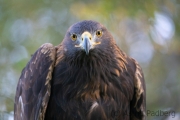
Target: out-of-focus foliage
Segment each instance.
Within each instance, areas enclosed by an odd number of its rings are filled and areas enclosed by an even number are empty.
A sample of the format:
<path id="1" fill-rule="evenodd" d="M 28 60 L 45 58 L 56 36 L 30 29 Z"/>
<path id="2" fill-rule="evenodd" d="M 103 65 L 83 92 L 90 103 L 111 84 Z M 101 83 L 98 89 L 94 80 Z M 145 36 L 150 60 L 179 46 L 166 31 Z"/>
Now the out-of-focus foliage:
<path id="1" fill-rule="evenodd" d="M 55 45 L 60 44 L 69 26 L 78 21 L 86 19 L 96 20 L 105 25 L 112 34 L 120 48 L 130 56 L 136 59 L 141 65 L 144 71 L 146 81 L 147 93 L 147 110 L 151 111 L 151 114 L 148 113 L 148 119 L 164 119 L 165 116 L 169 120 L 178 117 L 180 110 L 180 93 L 179 95 L 180 87 L 180 2 L 177 0 L 105 0 L 101 1 L 89 0 L 82 1 L 78 0 L 69 0 L 65 1 L 53 0 L 54 1 L 46 0 L 31 0 L 26 1 L 20 0 L 0 0 L 0 77 L 1 75 L 0 84 L 0 119 L 13 119 L 12 115 L 13 113 L 14 98 L 16 87 L 21 71 L 28 61 L 33 53 L 44 43 L 49 42 Z M 156 112 L 165 110 L 175 111 L 175 117 L 171 114 L 167 115 L 153 115 L 152 111 Z"/>

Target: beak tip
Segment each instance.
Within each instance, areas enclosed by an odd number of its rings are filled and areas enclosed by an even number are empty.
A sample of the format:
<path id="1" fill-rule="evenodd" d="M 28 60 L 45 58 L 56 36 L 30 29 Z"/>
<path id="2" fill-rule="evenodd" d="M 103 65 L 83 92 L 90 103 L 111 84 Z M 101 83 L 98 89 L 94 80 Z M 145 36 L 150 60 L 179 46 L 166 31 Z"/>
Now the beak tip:
<path id="1" fill-rule="evenodd" d="M 86 55 L 89 55 L 89 51 L 91 46 L 90 40 L 87 38 L 84 39 L 84 43 L 83 47 L 86 53 Z"/>

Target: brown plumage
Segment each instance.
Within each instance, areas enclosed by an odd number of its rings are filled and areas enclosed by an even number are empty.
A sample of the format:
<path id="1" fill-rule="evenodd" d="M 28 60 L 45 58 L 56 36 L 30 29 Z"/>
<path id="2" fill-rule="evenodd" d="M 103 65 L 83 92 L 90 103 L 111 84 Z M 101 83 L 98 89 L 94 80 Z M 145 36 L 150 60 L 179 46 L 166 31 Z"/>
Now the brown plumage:
<path id="1" fill-rule="evenodd" d="M 21 76 L 18 83 L 15 100 L 15 120 L 88 120 L 144 120 L 146 112 L 145 83 L 143 74 L 140 66 L 135 60 L 129 57 L 119 49 L 111 35 L 104 26 L 97 22 L 93 21 L 82 21 L 71 26 L 67 32 L 62 43 L 55 47 L 48 43 L 43 45 L 38 49 L 22 72 Z"/>

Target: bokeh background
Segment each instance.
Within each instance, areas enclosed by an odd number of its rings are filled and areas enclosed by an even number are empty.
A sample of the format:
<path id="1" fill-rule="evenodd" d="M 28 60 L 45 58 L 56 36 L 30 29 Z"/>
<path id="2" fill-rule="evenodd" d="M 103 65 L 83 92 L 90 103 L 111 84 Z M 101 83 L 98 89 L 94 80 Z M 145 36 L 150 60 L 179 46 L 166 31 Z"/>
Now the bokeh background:
<path id="1" fill-rule="evenodd" d="M 89 0 L 80 1 L 78 0 L 68 0 L 64 1 L 56 0 L 50 1 L 52 0 L 0 0 L 0 120 L 13 120 L 13 115 L 14 99 L 17 82 L 22 70 L 23 69 L 33 53 L 44 43 L 49 42 L 55 45 L 60 44 L 69 26 L 79 21 L 87 19 L 95 20 L 105 25 L 112 34 L 120 48 L 130 56 L 134 58 L 139 62 L 143 69 L 146 81 L 147 95 L 147 110 L 157 113 L 152 114 L 148 114 L 148 120 L 172 120 L 180 120 L 180 39 L 180 0 L 101 0 L 103 1 Z M 175 112 L 175 115 L 171 114 L 161 115 L 156 111 L 164 111 Z"/>

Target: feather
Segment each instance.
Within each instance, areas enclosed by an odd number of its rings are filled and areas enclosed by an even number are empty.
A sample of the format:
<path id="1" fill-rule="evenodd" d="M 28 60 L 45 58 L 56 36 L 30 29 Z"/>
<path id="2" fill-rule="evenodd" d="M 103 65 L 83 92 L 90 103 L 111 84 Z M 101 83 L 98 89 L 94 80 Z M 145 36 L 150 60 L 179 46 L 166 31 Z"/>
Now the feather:
<path id="1" fill-rule="evenodd" d="M 32 57 L 28 64 L 23 70 L 18 83 L 15 100 L 15 120 L 28 120 L 26 119 L 35 120 L 39 119 L 42 120 L 119 120 L 146 120 L 146 93 L 145 82 L 142 70 L 139 64 L 133 59 L 127 56 L 124 52 L 120 50 L 112 36 L 102 24 L 94 21 L 82 21 L 71 26 L 68 30 L 62 43 L 54 48 L 51 44 L 45 44 L 40 47 Z M 86 35 L 86 43 L 93 43 L 94 46 L 88 47 L 88 54 L 86 54 L 85 49 L 81 45 L 85 44 L 81 38 L 84 32 L 91 36 L 91 41 L 87 42 L 88 37 Z M 71 40 L 71 34 L 77 34 L 77 40 Z M 95 34 L 97 30 L 102 32 L 100 37 Z"/>
<path id="2" fill-rule="evenodd" d="M 53 48 L 52 44 L 46 43 L 41 46 L 35 53 L 30 60 L 27 65 L 23 70 L 18 83 L 16 93 L 15 99 L 14 114 L 14 119 L 17 120 L 39 120 L 37 119 L 43 120 L 45 115 L 46 108 L 49 100 L 51 86 L 50 83 L 52 76 L 53 69 L 55 61 L 56 52 L 54 46 Z"/>

